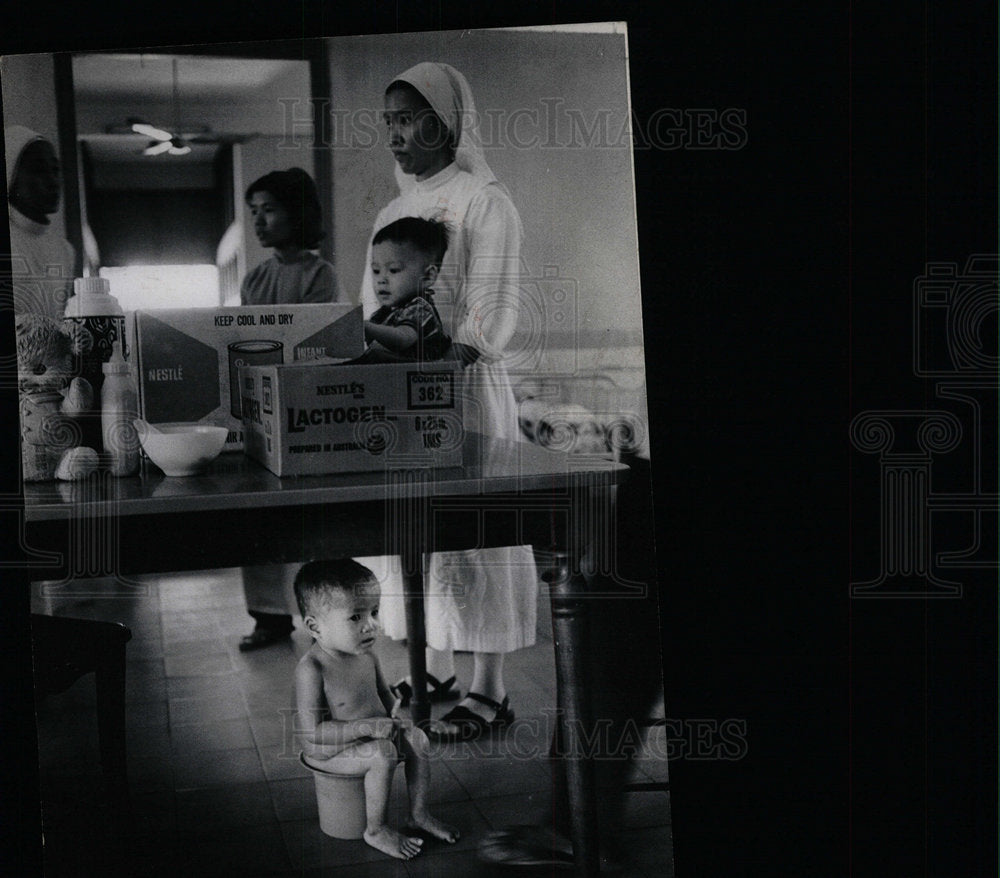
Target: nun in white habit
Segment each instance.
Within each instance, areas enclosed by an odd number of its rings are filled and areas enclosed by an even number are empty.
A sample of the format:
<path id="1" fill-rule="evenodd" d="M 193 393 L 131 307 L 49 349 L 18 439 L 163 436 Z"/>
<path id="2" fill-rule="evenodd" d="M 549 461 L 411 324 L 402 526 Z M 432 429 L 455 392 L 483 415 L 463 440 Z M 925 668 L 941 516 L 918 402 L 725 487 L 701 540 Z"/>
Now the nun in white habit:
<path id="1" fill-rule="evenodd" d="M 472 93 L 463 75 L 448 64 L 421 62 L 391 81 L 385 93 L 385 116 L 400 194 L 377 215 L 374 231 L 402 217 L 414 216 L 446 222 L 451 239 L 433 290 L 445 326 L 465 361 L 465 428 L 495 438 L 518 440 L 517 409 L 504 363 L 506 347 L 516 328 L 520 292 L 522 224 L 506 189 L 499 184 L 483 156 Z M 433 553 L 425 564 L 427 664 L 431 701 L 458 699 L 452 654 L 454 650 L 474 652 L 474 670 L 467 696 L 435 725 L 440 735 L 470 739 L 514 719 L 502 675 L 504 654 L 535 643 L 537 574 L 530 546 Z M 398 640 L 406 636 L 399 574 L 386 568 L 384 559 L 361 559 L 383 577 L 382 619 L 386 633 Z M 366 315 L 376 308 L 369 259 L 361 292 Z M 393 687 L 406 703 L 411 693 L 408 680 Z"/>
<path id="2" fill-rule="evenodd" d="M 61 320 L 72 285 L 75 253 L 71 245 L 64 239 L 51 220 L 58 210 L 61 198 L 59 161 L 52 143 L 38 133 L 20 125 L 6 126 L 4 133 L 7 189 L 8 197 L 14 308 L 16 314 L 33 313 Z"/>

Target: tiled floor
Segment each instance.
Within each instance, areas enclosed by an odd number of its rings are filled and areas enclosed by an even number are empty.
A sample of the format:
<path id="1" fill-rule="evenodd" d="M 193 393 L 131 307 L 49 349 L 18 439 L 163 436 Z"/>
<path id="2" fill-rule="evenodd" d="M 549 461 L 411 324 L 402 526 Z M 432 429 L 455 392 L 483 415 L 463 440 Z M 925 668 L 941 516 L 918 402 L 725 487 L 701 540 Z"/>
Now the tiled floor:
<path id="1" fill-rule="evenodd" d="M 311 642 L 300 626 L 290 642 L 245 655 L 235 645 L 249 627 L 238 570 L 153 578 L 129 587 L 108 583 L 79 586 L 35 592 L 35 612 L 121 621 L 132 630 L 127 669 L 128 754 L 133 826 L 124 836 L 114 828 L 105 803 L 98 760 L 93 677 L 84 677 L 65 693 L 40 699 L 37 707 L 47 875 L 199 876 L 203 875 L 390 876 L 473 876 L 502 874 L 479 863 L 474 852 L 481 836 L 493 828 L 540 819 L 549 810 L 550 766 L 546 758 L 554 700 L 553 655 L 546 595 L 540 596 L 538 644 L 508 657 L 505 677 L 519 719 L 503 736 L 467 745 L 436 746 L 432 768 L 434 813 L 459 827 L 463 837 L 456 846 L 428 843 L 418 857 L 406 863 L 387 858 L 360 841 L 336 840 L 320 832 L 313 780 L 299 763 L 290 735 L 293 666 Z M 619 875 L 672 876 L 669 793 L 631 794 L 621 840 L 630 860 Z M 653 738 L 634 770 L 638 780 L 667 778 L 662 742 Z M 377 648 L 390 680 L 404 674 L 405 649 L 384 637 Z M 405 777 L 399 769 L 392 800 L 396 822 L 405 816 Z M 456 655 L 459 682 L 469 681 L 471 655 Z"/>

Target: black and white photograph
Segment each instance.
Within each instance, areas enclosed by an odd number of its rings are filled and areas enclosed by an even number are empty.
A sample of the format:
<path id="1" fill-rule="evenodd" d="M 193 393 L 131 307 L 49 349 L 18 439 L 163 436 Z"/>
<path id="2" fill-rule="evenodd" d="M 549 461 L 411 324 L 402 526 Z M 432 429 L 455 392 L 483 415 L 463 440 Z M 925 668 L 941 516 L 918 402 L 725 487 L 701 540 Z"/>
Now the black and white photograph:
<path id="1" fill-rule="evenodd" d="M 4 12 L 0 57 L 7 222 L 0 222 L 3 401 L 3 761 L 0 828 L 11 874 L 58 876 L 705 876 L 992 875 L 997 861 L 998 271 L 996 11 L 972 3 L 779 5 L 596 3 L 172 3 L 67 7 L 39 0 Z"/>
<path id="2" fill-rule="evenodd" d="M 45 872 L 57 875 L 79 865 L 98 874 L 399 873 L 403 863 L 444 875 L 475 868 L 670 869 L 667 749 L 655 580 L 626 24 L 612 23 L 383 35 L 167 49 L 5 56 L 2 65 L 26 540 L 32 554 L 31 619 Z M 742 138 L 740 114 L 716 121 L 719 136 Z M 740 727 L 721 727 L 717 747 L 742 748 Z"/>

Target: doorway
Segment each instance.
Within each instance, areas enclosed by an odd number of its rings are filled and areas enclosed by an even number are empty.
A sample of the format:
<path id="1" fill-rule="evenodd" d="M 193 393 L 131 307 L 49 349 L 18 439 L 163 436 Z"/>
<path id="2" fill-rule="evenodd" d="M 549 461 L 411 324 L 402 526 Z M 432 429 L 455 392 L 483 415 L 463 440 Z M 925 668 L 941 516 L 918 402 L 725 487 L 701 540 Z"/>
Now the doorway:
<path id="1" fill-rule="evenodd" d="M 316 177 L 325 211 L 332 207 L 327 160 L 312 148 L 311 108 L 327 80 L 323 40 L 302 42 L 161 49 L 145 52 L 81 53 L 73 56 L 69 70 L 74 121 L 79 227 L 77 242 L 83 273 L 107 276 L 124 308 L 206 307 L 239 304 L 239 285 L 246 272 L 268 256 L 251 231 L 242 197 L 248 184 L 271 170 L 299 166 Z M 333 250 L 330 240 L 320 250 Z"/>

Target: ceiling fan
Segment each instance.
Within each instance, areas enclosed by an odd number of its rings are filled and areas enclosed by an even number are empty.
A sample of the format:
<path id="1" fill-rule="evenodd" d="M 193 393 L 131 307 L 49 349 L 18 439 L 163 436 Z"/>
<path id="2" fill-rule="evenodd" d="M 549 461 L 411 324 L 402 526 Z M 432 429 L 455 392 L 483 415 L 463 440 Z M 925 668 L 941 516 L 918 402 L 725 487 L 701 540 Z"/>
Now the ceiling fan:
<path id="1" fill-rule="evenodd" d="M 166 153 L 172 155 L 184 155 L 191 152 L 191 148 L 184 138 L 143 122 L 138 119 L 130 119 L 131 129 L 138 133 L 153 139 L 143 151 L 143 155 L 152 156 Z"/>
<path id="2" fill-rule="evenodd" d="M 208 127 L 202 127 L 200 131 L 186 130 L 181 129 L 178 77 L 178 59 L 174 58 L 172 62 L 173 112 L 173 127 L 169 130 L 160 126 L 151 124 L 138 117 L 127 117 L 125 130 L 150 138 L 149 145 L 142 151 L 145 156 L 170 155 L 179 156 L 191 153 L 191 143 L 216 143 L 225 138 L 208 137 Z M 123 130 L 116 126 L 114 130 Z M 109 127 L 109 134 L 114 132 Z"/>

